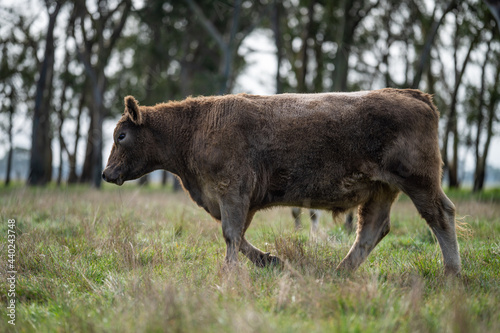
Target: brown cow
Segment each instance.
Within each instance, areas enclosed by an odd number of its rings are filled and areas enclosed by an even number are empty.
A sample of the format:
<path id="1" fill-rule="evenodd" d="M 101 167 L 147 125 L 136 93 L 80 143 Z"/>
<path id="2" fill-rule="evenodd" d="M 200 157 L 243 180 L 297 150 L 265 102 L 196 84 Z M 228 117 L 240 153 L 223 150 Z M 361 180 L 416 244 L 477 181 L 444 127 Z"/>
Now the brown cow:
<path id="1" fill-rule="evenodd" d="M 428 95 L 416 90 L 383 89 L 374 91 L 350 93 L 290 94 L 270 96 L 259 96 L 243 94 L 209 97 L 188 98 L 184 101 L 159 104 L 153 107 L 139 106 L 132 96 L 125 97 L 125 111 L 114 132 L 114 142 L 107 166 L 102 175 L 104 180 L 120 185 L 125 181 L 135 179 L 156 169 L 164 169 L 177 174 L 193 200 L 222 224 L 222 231 L 227 245 L 226 264 L 235 264 L 239 250 L 258 266 L 281 263 L 279 259 L 261 251 L 249 243 L 244 236 L 256 211 L 276 205 L 298 206 L 342 212 L 359 205 L 357 236 L 352 248 L 336 269 L 356 270 L 390 229 L 390 209 L 401 190 L 409 196 L 436 236 L 442 250 L 445 272 L 458 275 L 461 266 L 455 229 L 455 207 L 441 189 L 441 171 L 442 163 L 438 142 L 438 128 L 439 114 Z"/>

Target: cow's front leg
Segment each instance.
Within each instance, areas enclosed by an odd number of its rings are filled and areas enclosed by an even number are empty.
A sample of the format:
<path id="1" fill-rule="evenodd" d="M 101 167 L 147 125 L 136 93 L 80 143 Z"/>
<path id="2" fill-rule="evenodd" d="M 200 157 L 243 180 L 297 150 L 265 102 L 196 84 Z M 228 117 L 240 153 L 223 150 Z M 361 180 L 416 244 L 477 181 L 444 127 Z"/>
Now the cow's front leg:
<path id="1" fill-rule="evenodd" d="M 283 263 L 278 257 L 271 255 L 268 251 L 268 253 L 263 252 L 254 246 L 243 237 L 240 246 L 240 251 L 258 267 L 264 267 L 269 265 L 274 266 L 282 267 Z"/>
<path id="2" fill-rule="evenodd" d="M 246 231 L 250 225 L 254 215 L 255 211 L 249 211 L 247 214 L 246 221 L 241 240 L 239 250 L 250 260 L 258 267 L 264 267 L 269 265 L 276 266 L 283 266 L 283 264 L 279 258 L 268 253 L 262 251 L 250 243 L 244 236 Z"/>
<path id="3" fill-rule="evenodd" d="M 220 205 L 221 211 L 222 232 L 227 245 L 226 256 L 226 264 L 229 266 L 236 264 L 238 259 L 238 253 L 243 237 L 245 227 L 245 223 L 248 213 L 248 200 L 231 197 L 227 197 L 222 200 Z"/>

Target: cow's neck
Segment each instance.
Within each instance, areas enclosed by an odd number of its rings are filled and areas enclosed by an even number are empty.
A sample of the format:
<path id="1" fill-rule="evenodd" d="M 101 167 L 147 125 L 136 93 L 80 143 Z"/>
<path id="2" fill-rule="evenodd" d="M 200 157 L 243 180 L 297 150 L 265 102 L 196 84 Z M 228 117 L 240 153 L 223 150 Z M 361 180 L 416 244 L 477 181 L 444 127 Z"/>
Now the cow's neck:
<path id="1" fill-rule="evenodd" d="M 161 168 L 177 175 L 182 179 L 190 178 L 187 162 L 193 130 L 196 128 L 194 116 L 196 112 L 191 108 L 182 108 L 177 105 L 170 108 L 168 104 L 164 104 L 151 115 L 151 127 L 154 132 L 157 139 L 157 146 L 160 147 L 158 154 L 160 161 Z"/>

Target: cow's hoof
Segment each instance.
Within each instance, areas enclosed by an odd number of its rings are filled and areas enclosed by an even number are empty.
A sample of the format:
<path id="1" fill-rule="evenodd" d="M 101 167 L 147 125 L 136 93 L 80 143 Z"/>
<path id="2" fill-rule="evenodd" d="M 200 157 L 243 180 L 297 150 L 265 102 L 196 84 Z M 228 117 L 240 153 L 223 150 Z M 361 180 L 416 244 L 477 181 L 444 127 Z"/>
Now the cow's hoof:
<path id="1" fill-rule="evenodd" d="M 283 266 L 283 262 L 278 257 L 270 255 L 270 253 L 265 253 L 260 259 L 255 262 L 256 266 L 260 267 L 264 267 L 268 266 L 273 267 L 278 267 L 282 268 Z"/>
<path id="2" fill-rule="evenodd" d="M 358 266 L 351 264 L 353 263 L 349 260 L 344 259 L 336 268 L 335 271 L 338 276 L 349 276 L 353 274 L 356 270 Z"/>
<path id="3" fill-rule="evenodd" d="M 238 262 L 232 261 L 227 261 L 227 260 L 222 264 L 221 269 L 221 271 L 224 273 L 228 273 L 232 272 L 236 269 L 238 268 Z"/>
<path id="4" fill-rule="evenodd" d="M 271 256 L 271 254 L 268 258 L 268 266 L 276 267 L 279 268 L 283 268 L 283 263 L 280 258 L 279 258 L 276 256 Z"/>
<path id="5" fill-rule="evenodd" d="M 461 276 L 461 272 L 460 274 L 461 269 L 460 266 L 445 266 L 444 271 L 445 275 L 449 277 L 455 277 L 460 278 Z"/>

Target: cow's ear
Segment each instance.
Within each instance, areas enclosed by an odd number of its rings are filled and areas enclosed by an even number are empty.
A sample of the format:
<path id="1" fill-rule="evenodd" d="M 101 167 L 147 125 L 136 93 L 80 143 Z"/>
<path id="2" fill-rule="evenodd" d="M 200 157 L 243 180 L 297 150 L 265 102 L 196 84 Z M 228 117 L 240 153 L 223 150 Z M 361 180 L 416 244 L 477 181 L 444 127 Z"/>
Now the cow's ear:
<path id="1" fill-rule="evenodd" d="M 132 96 L 128 96 L 124 98 L 125 104 L 125 115 L 126 113 L 130 117 L 131 121 L 137 125 L 141 125 L 142 123 L 142 117 L 141 113 L 139 109 L 138 103 L 134 97 Z"/>

